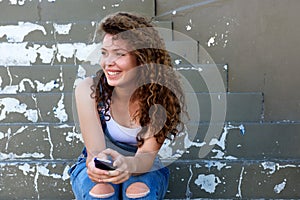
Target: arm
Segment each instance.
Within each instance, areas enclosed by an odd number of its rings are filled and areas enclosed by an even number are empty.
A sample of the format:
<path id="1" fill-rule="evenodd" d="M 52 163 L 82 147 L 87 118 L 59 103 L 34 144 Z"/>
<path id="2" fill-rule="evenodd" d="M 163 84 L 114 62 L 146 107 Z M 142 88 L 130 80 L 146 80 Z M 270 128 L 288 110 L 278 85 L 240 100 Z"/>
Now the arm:
<path id="1" fill-rule="evenodd" d="M 91 98 L 92 91 L 90 88 L 93 82 L 92 78 L 86 78 L 78 84 L 75 90 L 75 97 L 77 110 L 80 126 L 80 128 L 86 148 L 88 152 L 87 164 L 95 156 L 100 152 L 106 148 L 104 136 L 99 117 L 96 107 L 95 99 Z"/>
<path id="2" fill-rule="evenodd" d="M 157 143 L 156 138 L 152 137 L 151 138 L 145 139 L 145 141 L 142 147 L 138 148 L 138 150 L 135 156 L 128 156 L 126 157 L 111 149 L 107 149 L 103 151 L 104 154 L 112 156 L 112 157 L 114 161 L 114 166 L 118 168 L 117 169 L 109 172 L 109 178 L 105 179 L 103 179 L 103 182 L 111 182 L 115 184 L 117 184 L 121 183 L 125 181 L 132 175 L 137 175 L 149 172 L 153 164 L 155 158 L 161 146 L 161 144 Z"/>

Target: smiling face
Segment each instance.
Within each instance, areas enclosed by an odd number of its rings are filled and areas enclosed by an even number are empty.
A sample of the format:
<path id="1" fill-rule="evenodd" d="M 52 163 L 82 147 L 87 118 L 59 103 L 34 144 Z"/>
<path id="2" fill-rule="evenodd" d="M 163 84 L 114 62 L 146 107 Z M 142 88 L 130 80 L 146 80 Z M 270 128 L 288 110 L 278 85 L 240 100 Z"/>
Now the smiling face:
<path id="1" fill-rule="evenodd" d="M 129 52 L 133 50 L 129 48 L 127 41 L 119 38 L 114 38 L 114 36 L 110 34 L 105 34 L 102 44 L 100 64 L 106 76 L 108 84 L 111 86 L 118 87 L 127 86 L 134 83 L 134 73 L 127 73 L 134 70 L 131 70 L 137 66 L 136 56 Z"/>

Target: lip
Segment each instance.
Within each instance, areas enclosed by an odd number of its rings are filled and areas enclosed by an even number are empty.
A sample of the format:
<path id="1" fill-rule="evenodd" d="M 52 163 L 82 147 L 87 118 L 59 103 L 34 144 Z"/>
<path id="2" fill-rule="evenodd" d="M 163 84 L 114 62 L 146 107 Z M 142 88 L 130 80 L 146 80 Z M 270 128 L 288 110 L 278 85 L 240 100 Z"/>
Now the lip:
<path id="1" fill-rule="evenodd" d="M 118 77 L 120 75 L 122 71 L 120 70 L 106 70 L 107 79 L 108 78 L 113 79 Z"/>

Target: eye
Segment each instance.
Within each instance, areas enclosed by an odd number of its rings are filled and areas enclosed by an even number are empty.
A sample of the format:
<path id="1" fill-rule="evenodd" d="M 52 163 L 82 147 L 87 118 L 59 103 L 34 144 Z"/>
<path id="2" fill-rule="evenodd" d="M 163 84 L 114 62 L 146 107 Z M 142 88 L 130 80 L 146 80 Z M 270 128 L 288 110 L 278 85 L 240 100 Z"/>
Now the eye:
<path id="1" fill-rule="evenodd" d="M 124 56 L 127 54 L 122 52 L 117 52 L 116 55 L 117 56 L 119 57 Z"/>
<path id="2" fill-rule="evenodd" d="M 101 51 L 101 55 L 103 56 L 107 56 L 107 52 L 105 51 Z"/>

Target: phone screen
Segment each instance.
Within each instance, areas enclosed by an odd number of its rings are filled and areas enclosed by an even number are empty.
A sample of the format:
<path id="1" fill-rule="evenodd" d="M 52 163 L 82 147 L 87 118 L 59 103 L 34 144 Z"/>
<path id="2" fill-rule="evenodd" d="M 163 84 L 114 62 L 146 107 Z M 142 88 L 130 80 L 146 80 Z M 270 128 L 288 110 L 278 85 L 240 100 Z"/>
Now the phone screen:
<path id="1" fill-rule="evenodd" d="M 96 167 L 103 170 L 115 170 L 114 166 L 113 168 L 113 163 L 109 160 L 103 160 L 98 158 L 94 158 L 94 162 Z"/>

